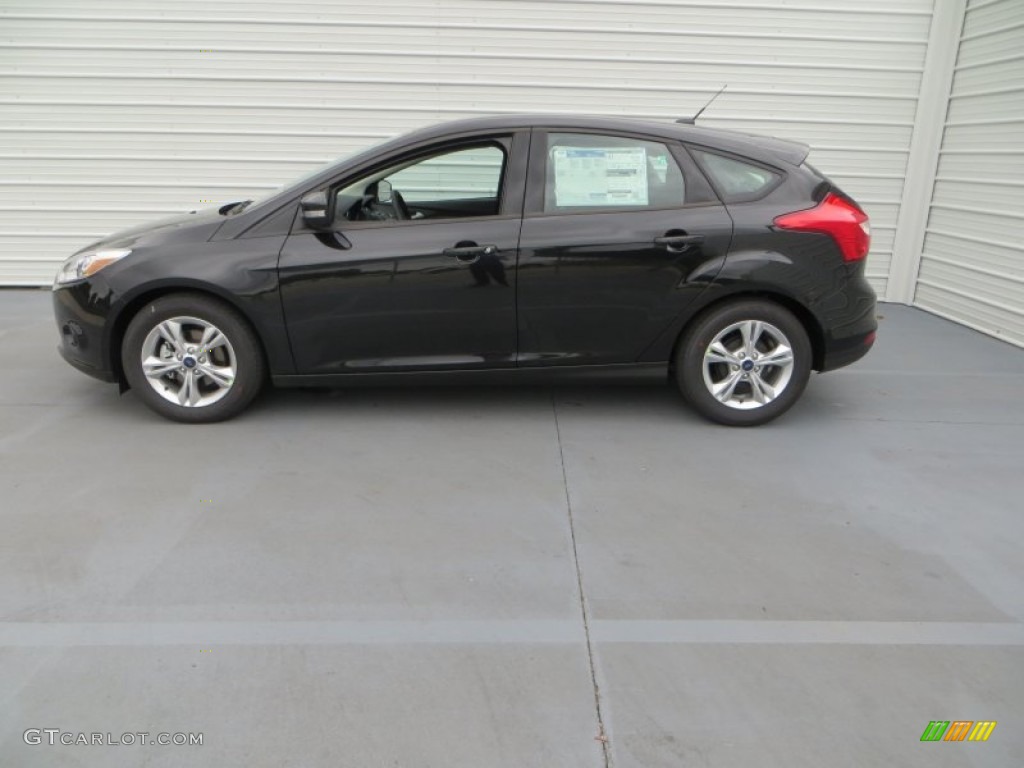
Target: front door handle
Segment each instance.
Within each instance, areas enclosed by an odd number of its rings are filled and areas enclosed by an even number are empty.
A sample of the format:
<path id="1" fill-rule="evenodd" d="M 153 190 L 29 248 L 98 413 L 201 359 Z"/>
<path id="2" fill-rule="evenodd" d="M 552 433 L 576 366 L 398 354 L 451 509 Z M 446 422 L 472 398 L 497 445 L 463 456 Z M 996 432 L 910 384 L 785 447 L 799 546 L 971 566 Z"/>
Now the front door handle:
<path id="1" fill-rule="evenodd" d="M 492 244 L 481 245 L 471 244 L 466 244 L 448 248 L 445 248 L 442 252 L 444 256 L 453 257 L 459 262 L 468 263 L 474 262 L 482 256 L 492 256 L 498 252 L 497 246 Z"/>
<path id="2" fill-rule="evenodd" d="M 680 252 L 693 245 L 703 243 L 705 239 L 705 235 L 671 234 L 666 234 L 665 236 L 654 238 L 654 244 L 665 246 L 669 251 L 676 252 Z"/>

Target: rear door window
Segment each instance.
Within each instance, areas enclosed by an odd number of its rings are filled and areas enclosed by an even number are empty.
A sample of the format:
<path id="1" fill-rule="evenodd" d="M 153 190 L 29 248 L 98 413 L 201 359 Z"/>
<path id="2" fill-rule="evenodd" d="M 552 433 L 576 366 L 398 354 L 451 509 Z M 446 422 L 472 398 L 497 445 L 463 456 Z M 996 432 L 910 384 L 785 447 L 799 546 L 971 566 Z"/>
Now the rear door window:
<path id="1" fill-rule="evenodd" d="M 684 176 L 666 144 L 625 137 L 589 134 L 551 133 L 547 135 L 546 177 L 543 208 L 545 213 L 579 212 L 601 212 L 611 210 L 638 210 L 683 207 L 686 195 Z"/>

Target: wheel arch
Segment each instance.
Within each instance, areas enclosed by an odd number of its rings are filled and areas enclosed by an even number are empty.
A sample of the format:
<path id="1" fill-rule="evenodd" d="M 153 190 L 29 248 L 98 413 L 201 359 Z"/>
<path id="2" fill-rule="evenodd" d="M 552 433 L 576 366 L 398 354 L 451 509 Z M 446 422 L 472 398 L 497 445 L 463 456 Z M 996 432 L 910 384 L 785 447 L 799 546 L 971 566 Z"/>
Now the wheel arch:
<path id="1" fill-rule="evenodd" d="M 718 296 L 700 306 L 682 325 L 677 334 L 672 346 L 669 358 L 669 376 L 675 376 L 675 361 L 680 347 L 687 333 L 702 317 L 724 305 L 752 299 L 770 301 L 790 311 L 802 325 L 807 333 L 812 349 L 812 370 L 819 370 L 824 366 L 825 352 L 825 334 L 820 322 L 808 308 L 795 299 L 783 293 L 766 289 L 746 289 Z"/>
<path id="2" fill-rule="evenodd" d="M 205 284 L 176 283 L 150 287 L 127 299 L 117 313 L 111 326 L 107 342 L 107 353 L 110 365 L 122 392 L 128 388 L 121 361 L 121 349 L 127 328 L 131 321 L 146 304 L 163 297 L 174 294 L 192 294 L 215 300 L 231 308 L 241 317 L 253 334 L 265 362 L 269 361 L 266 343 L 257 325 L 241 305 L 233 297 Z"/>

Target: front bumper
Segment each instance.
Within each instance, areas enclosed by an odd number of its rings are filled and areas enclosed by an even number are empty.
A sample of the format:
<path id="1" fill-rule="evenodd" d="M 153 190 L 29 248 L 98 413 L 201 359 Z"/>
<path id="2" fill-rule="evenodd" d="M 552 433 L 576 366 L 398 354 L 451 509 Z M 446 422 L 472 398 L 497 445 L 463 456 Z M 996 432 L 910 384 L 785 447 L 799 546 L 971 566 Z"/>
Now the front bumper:
<path id="1" fill-rule="evenodd" d="M 66 361 L 81 372 L 106 382 L 118 381 L 109 352 L 109 336 L 108 320 L 111 306 L 111 291 L 107 285 L 95 277 L 90 280 L 56 288 L 52 293 L 55 318 L 60 336 L 58 351 Z"/>

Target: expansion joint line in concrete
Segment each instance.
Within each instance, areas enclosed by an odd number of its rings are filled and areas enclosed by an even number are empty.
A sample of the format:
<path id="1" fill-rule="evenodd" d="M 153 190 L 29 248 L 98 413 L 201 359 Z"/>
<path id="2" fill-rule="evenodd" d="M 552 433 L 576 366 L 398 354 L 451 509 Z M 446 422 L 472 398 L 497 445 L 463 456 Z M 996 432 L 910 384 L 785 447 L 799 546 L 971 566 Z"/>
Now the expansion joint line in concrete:
<path id="1" fill-rule="evenodd" d="M 598 729 L 597 738 L 601 744 L 604 763 L 604 768 L 612 768 L 611 752 L 605 727 L 599 686 L 597 678 L 587 602 L 585 594 L 579 556 L 570 494 L 556 402 L 552 391 L 551 402 L 562 473 L 571 545 L 579 595 L 581 615 L 584 631 L 587 656 L 594 698 L 594 703 Z"/>

